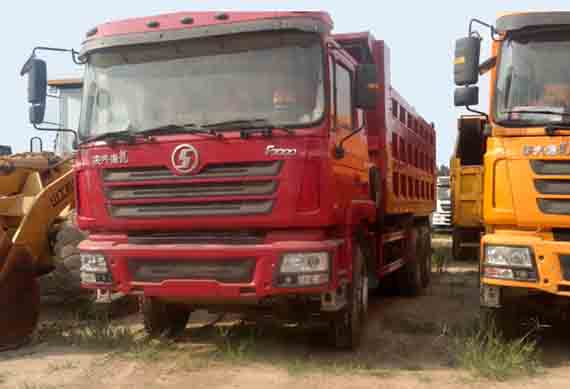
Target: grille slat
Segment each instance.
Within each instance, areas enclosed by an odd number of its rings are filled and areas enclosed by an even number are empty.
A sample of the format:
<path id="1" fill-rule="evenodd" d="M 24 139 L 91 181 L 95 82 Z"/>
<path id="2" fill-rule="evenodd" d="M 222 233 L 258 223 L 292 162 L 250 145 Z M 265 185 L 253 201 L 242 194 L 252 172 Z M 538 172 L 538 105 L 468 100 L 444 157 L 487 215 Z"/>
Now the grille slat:
<path id="1" fill-rule="evenodd" d="M 201 171 L 194 175 L 179 176 L 165 167 L 109 169 L 103 170 L 103 179 L 106 184 L 121 184 L 120 186 L 108 185 L 105 191 L 106 198 L 111 201 L 108 209 L 112 217 L 118 218 L 194 217 L 205 216 L 235 216 L 258 215 L 271 213 L 275 199 L 264 197 L 275 196 L 279 183 L 277 179 L 270 179 L 278 176 L 282 167 L 282 161 L 259 162 L 219 164 L 206 165 Z M 235 197 L 224 202 L 224 197 Z M 207 183 L 198 180 L 208 179 Z M 215 179 L 225 180 L 220 182 Z M 141 204 L 146 199 L 147 203 Z"/>
<path id="2" fill-rule="evenodd" d="M 561 269 L 561 272 L 565 281 L 570 281 L 570 255 L 560 255 L 559 257 Z"/>
<path id="3" fill-rule="evenodd" d="M 112 188 L 107 190 L 107 197 L 113 200 L 130 200 L 156 198 L 178 198 L 185 197 L 190 198 L 195 197 L 214 196 L 218 197 L 229 196 L 248 196 L 270 195 L 274 194 L 277 188 L 277 181 L 266 181 L 264 182 L 247 182 L 225 183 L 192 184 L 178 185 L 165 185 L 149 187 L 149 186 L 142 187 Z"/>
<path id="4" fill-rule="evenodd" d="M 207 260 L 201 259 L 185 259 L 177 260 L 156 258 L 154 259 L 140 259 L 132 258 L 128 260 L 128 269 L 133 281 L 138 282 L 158 283 L 170 280 L 210 280 L 227 283 L 250 283 L 253 278 L 253 274 L 255 266 L 255 260 L 250 258 L 240 259 Z"/>
<path id="5" fill-rule="evenodd" d="M 570 161 L 566 160 L 531 160 L 530 163 L 533 170 L 535 174 L 540 175 L 570 175 Z"/>
<path id="6" fill-rule="evenodd" d="M 170 244 L 228 244 L 232 245 L 261 244 L 264 242 L 266 234 L 262 232 L 248 231 L 189 231 L 191 232 L 169 233 L 150 233 L 130 234 L 128 237 L 129 244 L 147 245 Z"/>
<path id="7" fill-rule="evenodd" d="M 108 208 L 113 217 L 133 218 L 176 217 L 218 216 L 240 216 L 266 214 L 271 212 L 274 200 L 248 200 L 250 201 L 226 202 L 191 203 L 153 204 L 129 205 L 113 205 Z"/>
<path id="8" fill-rule="evenodd" d="M 570 195 L 570 180 L 547 180 L 539 179 L 535 181 L 535 187 L 538 193 L 548 195 Z"/>
<path id="9" fill-rule="evenodd" d="M 570 215 L 570 199 L 545 199 L 539 198 L 537 200 L 538 206 L 541 211 L 546 214 L 559 215 Z"/>
<path id="10" fill-rule="evenodd" d="M 280 173 L 282 161 L 270 161 L 268 162 L 236 163 L 237 164 L 213 164 L 206 166 L 203 170 L 196 174 L 192 175 L 184 175 L 180 176 L 175 174 L 166 167 L 142 168 L 108 169 L 104 170 L 103 177 L 104 181 L 108 183 L 117 182 L 156 181 L 161 180 L 192 180 L 214 178 L 218 178 L 276 176 Z"/>

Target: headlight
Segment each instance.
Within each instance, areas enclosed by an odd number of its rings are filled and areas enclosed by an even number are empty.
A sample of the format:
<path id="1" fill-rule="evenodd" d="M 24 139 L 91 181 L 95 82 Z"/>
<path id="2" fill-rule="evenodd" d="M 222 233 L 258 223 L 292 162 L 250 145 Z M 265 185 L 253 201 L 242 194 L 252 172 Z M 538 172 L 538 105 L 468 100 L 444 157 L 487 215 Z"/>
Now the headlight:
<path id="1" fill-rule="evenodd" d="M 279 269 L 279 273 L 276 280 L 277 286 L 288 288 L 313 287 L 327 284 L 330 280 L 330 258 L 328 252 L 310 252 L 308 253 L 290 253 L 283 256 Z"/>
<path id="2" fill-rule="evenodd" d="M 499 246 L 489 245 L 485 247 L 485 264 L 493 266 L 500 266 L 520 268 L 528 268 L 532 269 L 534 267 L 532 253 L 530 248 L 525 247 Z"/>
<path id="3" fill-rule="evenodd" d="M 295 253 L 285 254 L 282 260 L 280 268 L 280 273 L 285 274 L 314 273 L 315 272 L 329 272 L 329 254 L 326 252 L 317 252 L 315 253 Z"/>
<path id="4" fill-rule="evenodd" d="M 82 252 L 80 255 L 81 261 L 81 267 L 79 271 L 89 273 L 108 273 L 108 269 L 106 259 L 102 254 Z"/>

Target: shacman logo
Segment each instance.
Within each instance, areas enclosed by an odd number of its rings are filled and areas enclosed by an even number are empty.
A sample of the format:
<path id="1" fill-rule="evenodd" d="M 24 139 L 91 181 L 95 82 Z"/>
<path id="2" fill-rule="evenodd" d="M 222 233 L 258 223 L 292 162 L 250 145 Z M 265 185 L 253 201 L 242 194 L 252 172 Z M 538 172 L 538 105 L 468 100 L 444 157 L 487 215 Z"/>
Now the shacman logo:
<path id="1" fill-rule="evenodd" d="M 570 143 L 562 143 L 558 145 L 552 144 L 544 146 L 538 145 L 523 145 L 523 156 L 548 156 L 552 157 L 557 156 L 566 156 L 570 155 Z"/>
<path id="2" fill-rule="evenodd" d="M 187 144 L 181 144 L 176 147 L 172 153 L 171 158 L 172 166 L 179 172 L 185 174 L 191 173 L 193 171 L 198 167 L 199 161 L 199 156 L 197 151 L 194 146 Z"/>

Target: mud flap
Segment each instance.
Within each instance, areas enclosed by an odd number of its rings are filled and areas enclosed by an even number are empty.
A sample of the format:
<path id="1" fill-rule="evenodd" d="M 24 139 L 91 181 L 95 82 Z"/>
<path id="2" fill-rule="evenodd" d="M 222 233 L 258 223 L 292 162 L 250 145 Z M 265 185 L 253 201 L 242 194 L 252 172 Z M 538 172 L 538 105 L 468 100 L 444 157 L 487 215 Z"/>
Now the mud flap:
<path id="1" fill-rule="evenodd" d="M 15 348 L 27 342 L 37 325 L 39 314 L 40 301 L 39 288 L 34 267 L 33 259 L 26 248 L 21 246 L 9 246 L 6 242 L 7 236 L 3 234 L 0 250 L 4 249 L 0 261 L 0 351 Z"/>

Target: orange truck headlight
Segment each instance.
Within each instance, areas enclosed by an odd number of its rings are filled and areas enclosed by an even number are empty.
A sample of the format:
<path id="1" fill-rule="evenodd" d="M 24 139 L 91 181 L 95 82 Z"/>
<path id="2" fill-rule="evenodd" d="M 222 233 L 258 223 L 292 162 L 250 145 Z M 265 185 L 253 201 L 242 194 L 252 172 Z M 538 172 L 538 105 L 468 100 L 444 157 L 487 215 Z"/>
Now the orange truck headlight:
<path id="1" fill-rule="evenodd" d="M 491 278 L 522 281 L 534 281 L 538 278 L 535 266 L 533 253 L 530 247 L 514 246 L 486 245 L 484 255 L 484 277 Z"/>

